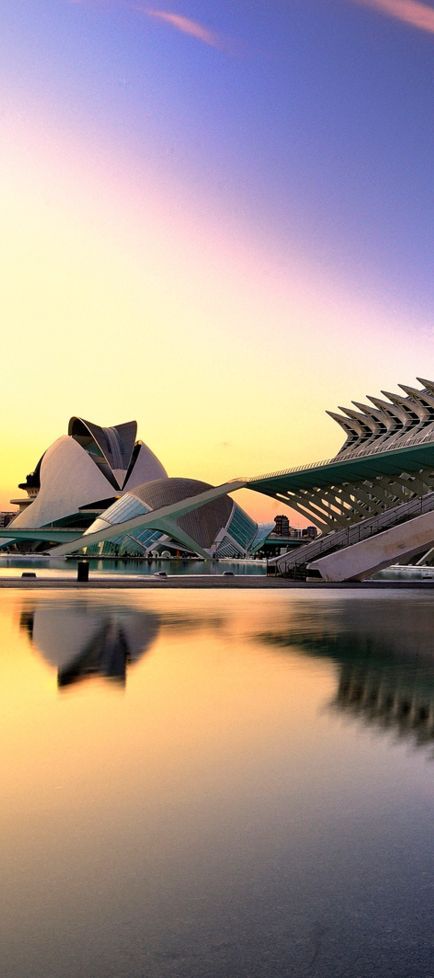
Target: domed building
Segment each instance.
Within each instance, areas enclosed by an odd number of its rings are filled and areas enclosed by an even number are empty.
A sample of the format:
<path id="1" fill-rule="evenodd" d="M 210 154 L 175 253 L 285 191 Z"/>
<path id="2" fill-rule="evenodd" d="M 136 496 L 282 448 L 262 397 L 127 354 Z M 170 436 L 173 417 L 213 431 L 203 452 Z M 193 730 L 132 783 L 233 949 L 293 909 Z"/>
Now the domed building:
<path id="1" fill-rule="evenodd" d="M 128 492 L 111 506 L 93 522 L 84 536 L 119 526 L 119 534 L 89 547 L 88 554 L 141 556 L 147 556 L 165 551 L 183 551 L 205 557 L 243 557 L 258 550 L 271 531 L 273 524 L 258 525 L 247 513 L 225 493 L 201 505 L 200 495 L 214 487 L 202 481 L 183 478 L 165 478 L 148 482 Z M 198 506 L 181 515 L 157 516 L 154 525 L 148 518 L 152 512 L 179 504 L 184 500 L 194 500 L 195 495 L 199 497 Z M 146 525 L 122 532 L 122 524 L 142 516 L 147 518 Z"/>

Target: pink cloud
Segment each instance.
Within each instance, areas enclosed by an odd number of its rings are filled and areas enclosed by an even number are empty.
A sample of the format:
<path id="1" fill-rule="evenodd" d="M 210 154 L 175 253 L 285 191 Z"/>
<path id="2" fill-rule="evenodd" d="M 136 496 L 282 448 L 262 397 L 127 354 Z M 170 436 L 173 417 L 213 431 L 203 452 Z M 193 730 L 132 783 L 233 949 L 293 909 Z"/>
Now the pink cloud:
<path id="1" fill-rule="evenodd" d="M 434 8 L 420 0 L 353 0 L 355 2 L 374 9 L 387 16 L 392 17 L 420 30 L 434 34 Z"/>
<path id="2" fill-rule="evenodd" d="M 179 14 L 167 11 L 138 7 L 133 8 L 139 10 L 149 16 L 165 22 L 175 29 L 196 39 L 214 48 L 219 48 L 223 47 L 221 38 L 214 32 L 198 22 Z"/>
<path id="3" fill-rule="evenodd" d="M 173 28 L 202 42 L 207 45 L 220 50 L 224 50 L 228 53 L 234 53 L 233 45 L 214 31 L 197 21 L 175 12 L 147 7 L 139 3 L 135 3 L 130 0 L 66 0 L 69 4 L 85 6 L 123 6 L 132 11 L 161 21 Z"/>

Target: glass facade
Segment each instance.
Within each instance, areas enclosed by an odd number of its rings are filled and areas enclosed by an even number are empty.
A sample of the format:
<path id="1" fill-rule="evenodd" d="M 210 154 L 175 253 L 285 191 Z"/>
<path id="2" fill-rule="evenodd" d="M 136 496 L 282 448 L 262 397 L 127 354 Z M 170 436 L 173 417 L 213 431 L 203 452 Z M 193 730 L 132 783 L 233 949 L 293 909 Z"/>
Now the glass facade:
<path id="1" fill-rule="evenodd" d="M 251 552 L 254 553 L 259 550 L 269 535 L 273 531 L 275 524 L 273 523 L 268 523 L 264 524 L 260 524 L 258 525 L 256 534 L 251 544 Z"/>
<path id="2" fill-rule="evenodd" d="M 132 494 L 128 493 L 122 497 L 107 510 L 104 515 L 104 519 L 113 525 L 133 518 L 137 516 L 144 515 L 150 512 L 150 507 L 145 504 Z"/>
<path id="3" fill-rule="evenodd" d="M 228 536 L 218 545 L 216 552 L 216 556 L 220 558 L 228 558 L 235 557 L 239 556 L 240 548 L 235 546 Z"/>
<path id="4" fill-rule="evenodd" d="M 233 513 L 227 527 L 227 532 L 236 542 L 240 544 L 243 550 L 248 550 L 251 543 L 256 535 L 257 529 L 257 524 L 239 507 L 235 503 Z"/>
<path id="5" fill-rule="evenodd" d="M 139 488 L 140 495 L 147 493 L 151 498 L 144 503 L 134 492 L 127 493 L 110 506 L 90 527 L 90 532 L 110 526 L 119 526 L 119 533 L 116 537 L 90 546 L 87 553 L 108 556 L 125 556 L 146 555 L 159 547 L 166 534 L 163 530 L 150 526 L 139 526 L 131 530 L 122 527 L 126 522 L 137 517 L 145 516 L 153 511 L 180 499 L 203 485 L 192 480 L 172 480 L 166 479 Z M 179 528 L 190 537 L 192 553 L 197 543 L 199 553 L 204 550 L 219 557 L 242 557 L 251 552 L 258 536 L 258 524 L 236 504 L 225 496 L 225 506 L 219 500 L 208 503 L 179 518 Z M 176 530 L 172 544 L 176 546 Z M 187 544 L 184 536 L 182 548 Z"/>
<path id="6" fill-rule="evenodd" d="M 137 541 L 138 551 L 142 553 L 146 549 L 152 548 L 163 535 L 161 531 L 150 528 L 148 528 L 140 532 L 134 531 L 126 539 L 128 546 L 133 544 L 134 541 Z"/>
<path id="7" fill-rule="evenodd" d="M 88 551 L 90 555 L 95 554 L 110 556 L 143 554 L 146 549 L 162 535 L 161 531 L 157 531 L 151 528 L 144 528 L 143 530 L 121 533 L 117 537 L 89 546 Z M 90 528 L 88 532 L 96 532 L 109 526 L 125 522 L 138 516 L 145 515 L 151 511 L 149 507 L 132 494 L 128 493 L 123 496 L 105 511 L 104 516 L 96 519 Z"/>

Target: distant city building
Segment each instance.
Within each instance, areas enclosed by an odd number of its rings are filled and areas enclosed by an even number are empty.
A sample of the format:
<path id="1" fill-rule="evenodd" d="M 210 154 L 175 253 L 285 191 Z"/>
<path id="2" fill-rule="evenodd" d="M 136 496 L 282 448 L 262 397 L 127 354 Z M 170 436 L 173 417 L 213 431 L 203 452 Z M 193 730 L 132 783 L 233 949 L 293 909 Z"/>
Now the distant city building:
<path id="1" fill-rule="evenodd" d="M 311 525 L 301 529 L 291 527 L 287 516 L 283 514 L 277 514 L 274 519 L 274 527 L 271 536 L 271 541 L 276 542 L 275 538 L 301 539 L 308 540 L 316 539 L 315 538 L 318 532 L 317 528 Z"/>
<path id="2" fill-rule="evenodd" d="M 9 525 L 9 524 L 13 519 L 16 515 L 16 513 L 12 511 L 2 511 L 0 514 L 0 528 L 4 528 Z"/>
<path id="3" fill-rule="evenodd" d="M 280 514 L 275 516 L 274 521 L 275 525 L 273 531 L 276 535 L 289 537 L 290 533 L 290 526 L 288 516 Z"/>
<path id="4" fill-rule="evenodd" d="M 303 538 L 312 540 L 316 538 L 318 531 L 316 527 L 310 525 L 302 529 L 301 534 Z"/>

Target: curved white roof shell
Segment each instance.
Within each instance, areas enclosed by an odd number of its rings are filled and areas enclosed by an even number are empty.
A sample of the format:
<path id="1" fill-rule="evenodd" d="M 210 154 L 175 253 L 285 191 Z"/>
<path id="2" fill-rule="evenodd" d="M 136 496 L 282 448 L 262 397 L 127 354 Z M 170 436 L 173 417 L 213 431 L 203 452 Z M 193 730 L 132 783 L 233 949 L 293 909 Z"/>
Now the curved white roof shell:
<path id="1" fill-rule="evenodd" d="M 30 528 L 42 527 L 77 513 L 81 507 L 94 501 L 106 499 L 114 495 L 113 487 L 93 461 L 87 452 L 70 436 L 61 436 L 46 452 L 41 462 L 40 475 L 40 489 L 34 501 L 12 521 L 15 529 L 20 526 Z"/>
<path id="2" fill-rule="evenodd" d="M 162 464 L 153 452 L 144 443 L 139 442 L 137 448 L 137 452 L 132 469 L 129 473 L 123 486 L 124 491 L 131 490 L 144 483 L 160 479 L 167 478 L 167 473 Z"/>
<path id="3" fill-rule="evenodd" d="M 108 428 L 103 428 L 74 416 L 69 423 L 69 434 L 59 438 L 48 448 L 30 479 L 39 479 L 39 487 L 36 497 L 13 521 L 13 526 L 29 529 L 42 527 L 77 515 L 81 508 L 104 501 L 111 500 L 143 483 L 168 477 L 164 467 L 155 455 L 143 442 L 135 440 L 137 428 L 136 421 Z"/>

